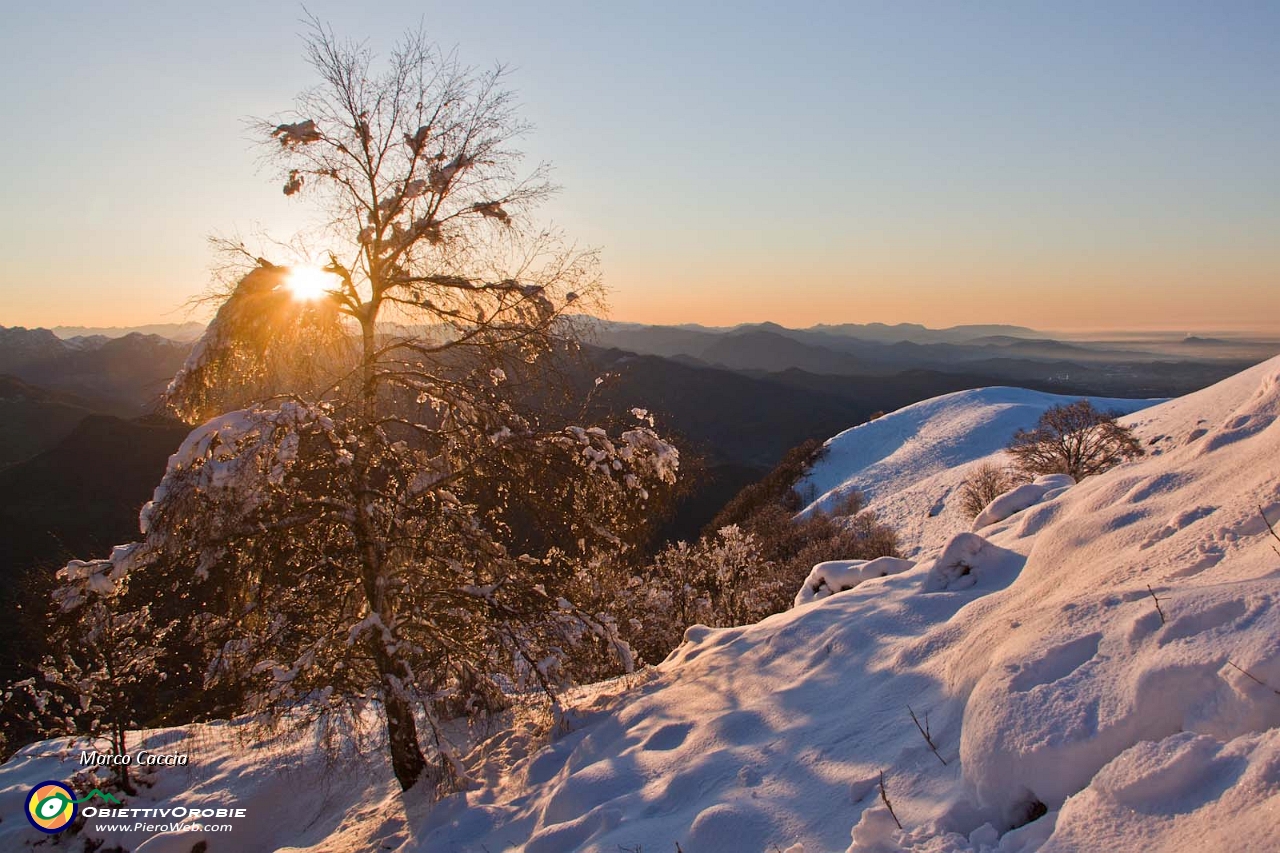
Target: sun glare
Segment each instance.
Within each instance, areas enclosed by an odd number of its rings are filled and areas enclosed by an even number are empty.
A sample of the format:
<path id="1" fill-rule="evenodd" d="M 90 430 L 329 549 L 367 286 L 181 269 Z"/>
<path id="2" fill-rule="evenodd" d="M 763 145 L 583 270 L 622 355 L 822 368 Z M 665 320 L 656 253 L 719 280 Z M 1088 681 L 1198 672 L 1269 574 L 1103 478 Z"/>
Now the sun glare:
<path id="1" fill-rule="evenodd" d="M 313 301 L 321 298 L 336 286 L 336 277 L 316 267 L 304 266 L 295 266 L 290 268 L 286 281 L 286 285 L 294 299 L 302 301 Z"/>

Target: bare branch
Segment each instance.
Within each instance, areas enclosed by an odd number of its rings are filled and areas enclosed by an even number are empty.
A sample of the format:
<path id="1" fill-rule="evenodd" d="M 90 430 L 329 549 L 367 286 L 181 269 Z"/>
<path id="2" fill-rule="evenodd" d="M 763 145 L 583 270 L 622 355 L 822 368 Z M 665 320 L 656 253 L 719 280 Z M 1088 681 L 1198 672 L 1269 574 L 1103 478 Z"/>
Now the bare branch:
<path id="1" fill-rule="evenodd" d="M 1270 690 L 1280 697 L 1280 690 L 1273 687 L 1246 670 L 1237 665 L 1228 658 L 1227 664 L 1257 684 Z"/>
<path id="2" fill-rule="evenodd" d="M 1280 535 L 1278 535 L 1271 523 L 1268 519 L 1263 508 L 1259 504 L 1258 511 L 1271 537 L 1280 543 Z M 1273 543 L 1272 548 L 1280 557 L 1280 550 Z"/>
<path id="3" fill-rule="evenodd" d="M 944 766 L 948 764 L 940 753 L 937 746 L 932 739 L 928 724 L 928 715 L 926 713 L 924 726 L 908 704 L 908 710 L 912 720 L 918 730 L 933 753 Z"/>
<path id="4" fill-rule="evenodd" d="M 1154 592 L 1148 583 L 1147 588 L 1149 593 L 1153 600 L 1162 625 L 1166 624 L 1166 618 L 1160 604 L 1161 600 Z"/>
<path id="5" fill-rule="evenodd" d="M 879 788 L 880 798 L 893 819 L 899 830 L 904 829 L 895 812 L 887 794 L 884 771 L 882 769 L 879 774 Z"/>

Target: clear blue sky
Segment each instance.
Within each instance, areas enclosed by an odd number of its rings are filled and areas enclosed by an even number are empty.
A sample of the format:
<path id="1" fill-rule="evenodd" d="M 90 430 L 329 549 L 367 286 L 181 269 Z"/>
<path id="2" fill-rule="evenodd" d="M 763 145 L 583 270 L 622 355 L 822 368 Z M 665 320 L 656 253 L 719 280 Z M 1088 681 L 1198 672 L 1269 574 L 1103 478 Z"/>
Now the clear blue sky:
<path id="1" fill-rule="evenodd" d="M 552 160 L 562 191 L 545 213 L 585 243 L 602 247 L 615 319 L 719 323 L 772 319 L 791 325 L 841 321 L 1015 322 L 1051 328 L 1155 326 L 1194 329 L 1278 326 L 1280 311 L 1280 3 L 523 3 L 389 2 L 374 4 L 315 2 L 307 6 L 343 35 L 363 36 L 381 48 L 418 21 L 471 64 L 507 63 L 535 133 L 526 144 L 531 158 Z M 265 227 L 285 236 L 303 217 L 259 166 L 241 119 L 283 110 L 312 79 L 299 49 L 301 7 L 288 3 L 8 3 L 0 33 L 0 107 L 7 127 L 0 139 L 0 325 L 117 324 L 182 319 L 182 303 L 208 281 L 207 234 Z"/>

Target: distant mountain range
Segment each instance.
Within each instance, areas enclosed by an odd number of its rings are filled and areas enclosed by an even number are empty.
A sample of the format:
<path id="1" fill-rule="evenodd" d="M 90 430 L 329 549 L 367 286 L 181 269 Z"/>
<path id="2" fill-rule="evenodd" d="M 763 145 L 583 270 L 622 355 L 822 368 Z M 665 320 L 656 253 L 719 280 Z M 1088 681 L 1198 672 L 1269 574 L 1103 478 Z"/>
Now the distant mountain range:
<path id="1" fill-rule="evenodd" d="M 911 371 L 985 377 L 992 384 L 1022 385 L 1060 393 L 1089 393 L 1107 396 L 1175 396 L 1193 391 L 1280 352 L 1280 340 L 1237 340 L 1224 344 L 1195 338 L 1173 341 L 1161 338 L 1123 342 L 1059 341 L 1024 327 L 981 325 L 935 330 L 915 325 L 848 324 L 796 330 L 768 322 L 723 329 L 689 326 L 658 326 L 586 321 L 587 334 L 596 345 L 667 358 L 689 364 L 773 377 L 787 384 L 815 385 L 802 378 L 784 376 L 792 370 L 827 377 L 819 383 L 830 391 L 846 377 L 886 380 Z"/>
<path id="2" fill-rule="evenodd" d="M 683 324 L 667 326 L 612 321 L 591 317 L 579 317 L 583 321 L 599 329 L 613 331 L 636 330 L 673 330 L 714 334 L 728 334 L 756 330 L 780 332 L 809 332 L 859 338 L 867 341 L 929 343 L 960 343 L 987 336 L 1002 336 L 1031 338 L 1046 337 L 1043 333 L 1026 327 L 1002 324 L 963 325 L 939 329 L 933 329 L 919 324 L 909 323 L 890 324 L 870 323 L 819 324 L 805 329 L 790 329 L 774 322 L 748 323 L 725 327 L 712 327 L 699 324 Z"/>
<path id="3" fill-rule="evenodd" d="M 968 370 L 967 364 L 1013 359 L 1070 364 L 1125 364 L 1137 362 L 1230 359 L 1253 363 L 1280 351 L 1280 341 L 1232 341 L 1229 352 L 1218 351 L 1212 342 L 1192 337 L 1180 342 L 1151 345 L 1057 340 L 1031 329 L 1014 326 L 977 325 L 935 330 L 916 325 L 848 324 L 792 330 L 774 323 L 751 324 L 724 329 L 682 326 L 648 326 L 593 321 L 586 324 L 592 339 L 599 344 L 646 354 L 697 361 L 736 370 L 778 371 L 795 368 L 826 374 L 888 374 L 907 369 Z M 1046 376 L 1051 372 L 1040 366 L 1036 372 Z"/>
<path id="4" fill-rule="evenodd" d="M 60 338 L 50 330 L 0 327 L 0 374 L 7 374 L 35 386 L 76 395 L 86 405 L 96 410 L 124 416 L 137 416 L 149 410 L 186 357 L 192 344 L 188 341 L 176 341 L 157 335 L 132 332 L 119 337 L 83 336 L 67 339 Z"/>
<path id="5" fill-rule="evenodd" d="M 153 324 L 128 327 L 119 327 L 54 326 L 51 330 L 57 337 L 65 339 L 101 337 L 106 338 L 117 338 L 132 334 L 155 335 L 178 341 L 195 341 L 203 332 L 207 324 L 194 322 Z"/>

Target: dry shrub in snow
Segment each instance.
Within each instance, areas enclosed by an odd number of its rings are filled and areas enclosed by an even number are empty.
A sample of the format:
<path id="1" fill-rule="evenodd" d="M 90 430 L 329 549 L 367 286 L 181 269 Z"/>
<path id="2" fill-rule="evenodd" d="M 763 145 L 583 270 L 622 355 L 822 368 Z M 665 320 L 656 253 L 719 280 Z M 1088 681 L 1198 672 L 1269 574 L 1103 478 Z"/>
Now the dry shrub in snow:
<path id="1" fill-rule="evenodd" d="M 985 461 L 971 469 L 961 488 L 960 499 L 963 512 L 969 517 L 976 517 L 989 504 L 998 497 L 1026 480 L 1019 471 Z"/>
<path id="2" fill-rule="evenodd" d="M 819 512 L 797 519 L 789 508 L 794 492 L 783 499 L 761 504 L 739 524 L 729 524 L 691 544 L 682 542 L 667 547 L 649 564 L 628 580 L 618 609 L 626 612 L 621 624 L 622 635 L 645 661 L 660 661 L 681 642 L 685 629 L 694 624 L 723 627 L 752 623 L 792 606 L 796 589 L 800 587 L 815 564 L 835 559 L 872 559 L 883 556 L 896 556 L 896 535 L 863 508 L 863 496 L 853 492 L 830 513 Z"/>
<path id="3" fill-rule="evenodd" d="M 784 506 L 776 504 L 762 509 L 748 518 L 742 527 L 760 538 L 764 555 L 776 564 L 786 581 L 787 593 L 778 609 L 787 608 L 795 590 L 816 563 L 834 559 L 873 559 L 877 557 L 897 555 L 897 538 L 892 529 L 880 523 L 872 511 L 865 509 L 865 500 L 859 492 L 851 492 L 828 511 L 817 510 L 802 518 L 797 518 Z"/>
<path id="4" fill-rule="evenodd" d="M 694 543 L 678 542 L 660 551 L 650 564 L 629 579 L 622 594 L 628 611 L 624 635 L 645 661 L 658 662 L 682 641 L 684 630 L 693 623 L 721 627 L 752 622 L 772 612 L 773 602 L 782 591 L 775 565 L 763 556 L 760 539 L 732 524 Z"/>

